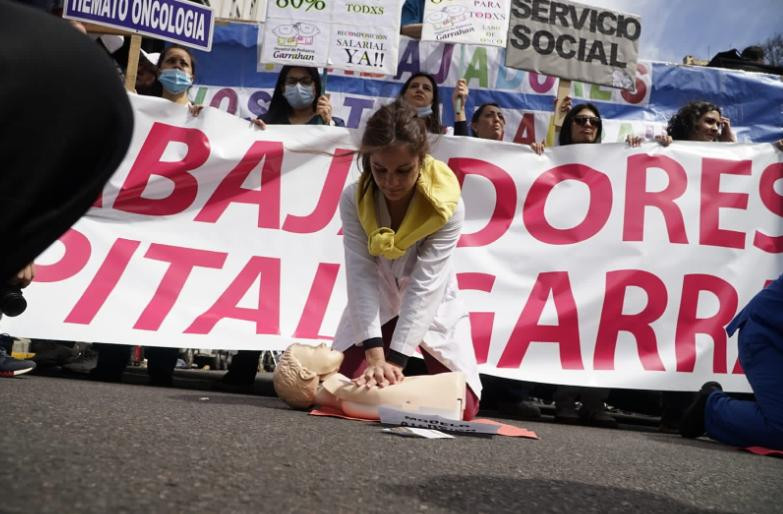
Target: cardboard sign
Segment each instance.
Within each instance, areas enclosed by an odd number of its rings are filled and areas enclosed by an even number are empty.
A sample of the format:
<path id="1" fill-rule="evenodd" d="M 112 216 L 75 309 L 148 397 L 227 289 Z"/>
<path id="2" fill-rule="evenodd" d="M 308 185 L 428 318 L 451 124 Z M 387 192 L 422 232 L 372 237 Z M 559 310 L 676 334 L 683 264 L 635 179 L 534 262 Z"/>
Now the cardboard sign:
<path id="1" fill-rule="evenodd" d="M 509 21 L 509 0 L 426 0 L 421 39 L 425 41 L 431 41 L 505 47 Z"/>
<path id="2" fill-rule="evenodd" d="M 171 42 L 206 51 L 211 51 L 214 22 L 213 12 L 211 7 L 182 0 L 65 0 L 62 17 L 115 28 Z"/>
<path id="3" fill-rule="evenodd" d="M 334 68 L 392 75 L 396 74 L 401 0 L 276 0 L 269 4 L 267 22 L 265 26 L 259 67 L 264 63 L 274 63 L 315 67 L 324 67 L 328 65 Z"/>
<path id="4" fill-rule="evenodd" d="M 537 72 L 566 79 L 576 80 L 630 90 L 634 90 L 639 38 L 641 34 L 641 19 L 637 16 L 606 10 L 568 1 L 528 0 L 512 0 L 506 59 L 506 66 Z"/>
<path id="5" fill-rule="evenodd" d="M 208 2 L 213 8 L 216 17 L 220 19 L 252 23 L 258 23 L 266 20 L 267 6 L 266 0 L 208 0 Z"/>

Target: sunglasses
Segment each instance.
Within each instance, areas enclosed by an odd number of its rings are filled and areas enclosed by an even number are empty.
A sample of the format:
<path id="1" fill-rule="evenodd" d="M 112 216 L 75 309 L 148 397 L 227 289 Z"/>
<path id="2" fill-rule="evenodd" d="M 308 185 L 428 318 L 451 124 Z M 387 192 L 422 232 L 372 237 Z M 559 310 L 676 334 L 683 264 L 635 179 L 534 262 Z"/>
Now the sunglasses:
<path id="1" fill-rule="evenodd" d="M 597 127 L 601 125 L 601 118 L 596 116 L 575 116 L 573 119 L 574 122 L 580 126 L 585 126 L 589 122 L 592 126 Z"/>

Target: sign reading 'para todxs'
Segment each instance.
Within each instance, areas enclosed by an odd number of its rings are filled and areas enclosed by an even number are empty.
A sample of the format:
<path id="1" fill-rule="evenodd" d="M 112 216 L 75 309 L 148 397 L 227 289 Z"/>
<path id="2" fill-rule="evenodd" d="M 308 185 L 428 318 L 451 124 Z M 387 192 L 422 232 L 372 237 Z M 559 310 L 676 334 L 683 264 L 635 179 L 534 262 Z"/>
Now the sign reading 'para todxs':
<path id="1" fill-rule="evenodd" d="M 213 12 L 210 7 L 183 0 L 64 0 L 63 17 L 111 27 L 173 42 L 206 51 L 211 51 L 214 22 Z"/>
<path id="2" fill-rule="evenodd" d="M 275 0 L 269 2 L 267 21 L 265 25 L 260 63 L 273 63 L 317 67 L 329 67 L 391 75 L 397 72 L 401 0 Z"/>
<path id="3" fill-rule="evenodd" d="M 425 41 L 432 41 L 505 47 L 509 21 L 509 0 L 426 0 L 421 39 Z"/>
<path id="4" fill-rule="evenodd" d="M 506 66 L 533 71 L 553 76 L 632 90 L 634 87 L 639 38 L 641 34 L 641 21 L 639 17 L 567 1 L 531 0 L 512 0 L 506 59 Z"/>

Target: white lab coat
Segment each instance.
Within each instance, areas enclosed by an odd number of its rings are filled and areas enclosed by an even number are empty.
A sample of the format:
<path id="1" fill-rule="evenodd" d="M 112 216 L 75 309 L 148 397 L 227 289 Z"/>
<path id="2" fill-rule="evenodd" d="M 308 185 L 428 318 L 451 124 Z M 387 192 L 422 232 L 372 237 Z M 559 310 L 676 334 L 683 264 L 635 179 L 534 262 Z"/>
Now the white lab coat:
<path id="1" fill-rule="evenodd" d="M 367 236 L 358 218 L 356 194 L 357 182 L 343 190 L 340 206 L 343 228 L 348 303 L 339 323 L 333 343 L 333 348 L 343 351 L 370 338 L 381 337 L 381 326 L 399 315 L 390 348 L 407 356 L 415 355 L 417 347 L 421 346 L 450 370 L 463 372 L 472 391 L 480 398 L 481 384 L 470 333 L 468 313 L 459 299 L 456 275 L 451 262 L 451 256 L 459 238 L 464 217 L 464 206 L 461 200 L 450 220 L 436 232 L 412 245 L 401 258 L 393 260 L 371 256 L 368 251 Z M 376 191 L 375 201 L 378 226 L 390 226 L 390 216 L 381 192 Z"/>

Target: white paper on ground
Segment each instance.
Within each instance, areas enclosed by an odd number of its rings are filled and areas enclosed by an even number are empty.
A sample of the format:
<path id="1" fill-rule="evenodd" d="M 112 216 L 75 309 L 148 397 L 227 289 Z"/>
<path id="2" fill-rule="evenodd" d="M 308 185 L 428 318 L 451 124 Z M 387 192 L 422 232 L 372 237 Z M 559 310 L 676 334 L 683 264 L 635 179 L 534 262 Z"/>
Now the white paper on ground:
<path id="1" fill-rule="evenodd" d="M 378 408 L 381 423 L 409 427 L 418 427 L 422 428 L 466 433 L 497 434 L 499 427 L 495 425 L 457 420 L 448 419 L 437 415 L 424 413 L 413 413 L 402 411 L 387 407 L 382 406 Z"/>
<path id="2" fill-rule="evenodd" d="M 406 437 L 414 437 L 430 439 L 454 439 L 454 436 L 445 433 L 438 430 L 409 427 L 401 427 L 386 428 L 382 431 Z"/>

